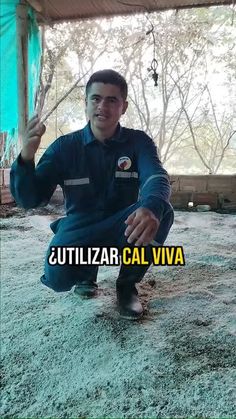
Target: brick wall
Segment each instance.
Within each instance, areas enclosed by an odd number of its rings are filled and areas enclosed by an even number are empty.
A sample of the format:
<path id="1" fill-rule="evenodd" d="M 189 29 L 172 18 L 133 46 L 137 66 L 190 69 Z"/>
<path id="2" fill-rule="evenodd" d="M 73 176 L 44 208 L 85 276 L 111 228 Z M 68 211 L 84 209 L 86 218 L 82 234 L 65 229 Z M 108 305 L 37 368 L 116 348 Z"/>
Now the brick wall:
<path id="1" fill-rule="evenodd" d="M 210 205 L 212 209 L 222 208 L 225 209 L 236 209 L 236 175 L 195 175 L 191 176 L 187 175 L 172 175 L 170 177 L 172 190 L 171 201 L 174 208 L 187 209 L 189 202 L 193 202 L 194 206 L 202 204 L 206 204 Z M 10 179 L 10 169 L 0 169 L 0 203 L 3 204 L 14 202 L 13 198 L 10 193 L 9 187 Z M 53 195 L 51 202 L 58 203 L 63 203 L 63 196 L 61 188 L 59 186 Z"/>
<path id="2" fill-rule="evenodd" d="M 176 208 L 188 208 L 188 202 L 193 202 L 194 206 L 202 204 L 206 204 L 210 205 L 212 209 L 225 208 L 236 209 L 236 175 L 195 175 L 191 176 L 187 175 L 174 175 L 170 176 L 172 189 L 172 194 L 171 199 L 172 205 Z"/>

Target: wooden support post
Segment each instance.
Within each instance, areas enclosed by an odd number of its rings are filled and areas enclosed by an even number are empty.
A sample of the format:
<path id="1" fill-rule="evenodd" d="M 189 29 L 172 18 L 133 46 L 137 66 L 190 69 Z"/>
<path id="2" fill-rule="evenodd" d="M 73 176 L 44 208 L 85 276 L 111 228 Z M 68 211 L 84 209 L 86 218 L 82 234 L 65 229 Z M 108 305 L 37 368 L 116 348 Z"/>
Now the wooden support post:
<path id="1" fill-rule="evenodd" d="M 18 82 L 18 146 L 20 150 L 22 147 L 22 136 L 25 130 L 28 119 L 28 28 L 27 5 L 22 1 L 17 7 L 16 15 L 17 17 L 17 60 Z"/>

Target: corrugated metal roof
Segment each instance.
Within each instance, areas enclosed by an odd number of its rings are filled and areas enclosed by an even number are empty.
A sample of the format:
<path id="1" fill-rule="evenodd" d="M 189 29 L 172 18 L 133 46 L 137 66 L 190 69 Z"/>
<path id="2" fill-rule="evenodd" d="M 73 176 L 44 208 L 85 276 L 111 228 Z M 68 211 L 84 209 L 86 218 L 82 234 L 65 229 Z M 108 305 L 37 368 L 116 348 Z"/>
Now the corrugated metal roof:
<path id="1" fill-rule="evenodd" d="M 39 1 L 32 0 L 32 2 L 38 3 L 42 7 L 42 11 L 38 16 L 39 21 L 53 22 L 57 22 L 69 20 L 76 20 L 90 18 L 110 16 L 135 13 L 159 11 L 174 8 L 195 7 L 228 4 L 232 4 L 233 0 L 65 0 L 43 0 Z"/>

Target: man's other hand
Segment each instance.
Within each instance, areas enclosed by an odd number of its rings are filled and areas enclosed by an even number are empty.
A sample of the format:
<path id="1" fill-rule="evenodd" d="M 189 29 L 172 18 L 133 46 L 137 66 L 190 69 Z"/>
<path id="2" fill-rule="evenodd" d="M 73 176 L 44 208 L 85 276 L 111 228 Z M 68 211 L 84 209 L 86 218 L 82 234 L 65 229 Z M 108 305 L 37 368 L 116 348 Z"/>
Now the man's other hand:
<path id="1" fill-rule="evenodd" d="M 21 152 L 21 156 L 24 161 L 30 161 L 34 160 L 34 157 L 39 147 L 41 141 L 41 137 L 42 137 L 46 130 L 46 129 L 45 125 L 41 123 L 38 117 L 38 115 L 35 115 L 34 117 L 30 119 L 27 125 L 26 130 L 23 136 L 23 147 Z"/>
<path id="2" fill-rule="evenodd" d="M 156 218 L 152 211 L 144 207 L 140 207 L 131 214 L 129 216 L 124 223 L 128 226 L 125 231 L 125 236 L 128 237 L 127 242 L 130 244 L 135 242 L 135 246 L 145 246 L 149 244 L 154 239 L 156 235 L 160 225 L 160 221 Z"/>

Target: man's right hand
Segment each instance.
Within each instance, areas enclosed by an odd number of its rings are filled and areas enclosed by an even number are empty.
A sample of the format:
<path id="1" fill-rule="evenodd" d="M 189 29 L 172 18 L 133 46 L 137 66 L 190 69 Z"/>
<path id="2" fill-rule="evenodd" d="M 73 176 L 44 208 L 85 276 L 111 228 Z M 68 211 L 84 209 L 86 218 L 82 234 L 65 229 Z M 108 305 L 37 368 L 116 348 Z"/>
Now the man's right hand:
<path id="1" fill-rule="evenodd" d="M 21 153 L 21 158 L 25 161 L 30 161 L 34 160 L 34 157 L 39 147 L 41 141 L 41 137 L 42 137 L 46 130 L 46 128 L 44 124 L 40 123 L 40 121 L 37 114 L 32 119 L 30 119 L 27 125 L 25 133 L 23 137 L 23 147 Z"/>

